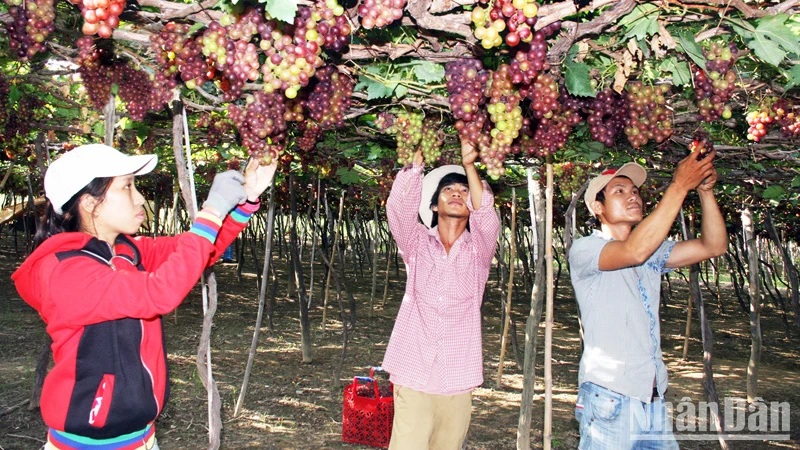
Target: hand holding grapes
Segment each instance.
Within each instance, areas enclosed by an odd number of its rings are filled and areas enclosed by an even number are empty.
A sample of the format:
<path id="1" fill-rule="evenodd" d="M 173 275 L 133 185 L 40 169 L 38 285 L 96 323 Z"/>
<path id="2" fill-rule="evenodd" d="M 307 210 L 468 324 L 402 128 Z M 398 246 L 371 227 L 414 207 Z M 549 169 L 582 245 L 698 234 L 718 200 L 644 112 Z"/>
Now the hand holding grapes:
<path id="1" fill-rule="evenodd" d="M 244 177 L 245 181 L 244 186 L 247 193 L 247 200 L 251 202 L 256 202 L 260 196 L 272 183 L 277 166 L 277 159 L 273 159 L 272 163 L 268 165 L 261 165 L 258 158 L 250 158 L 246 166 L 244 173 Z"/>
<path id="2" fill-rule="evenodd" d="M 462 163 L 465 167 L 474 167 L 474 163 L 477 159 L 479 155 L 478 151 L 475 147 L 475 144 L 462 137 L 461 140 L 461 145 Z"/>
<path id="3" fill-rule="evenodd" d="M 718 179 L 718 174 L 715 167 L 712 165 L 711 167 L 712 173 L 702 181 L 700 185 L 696 188 L 698 192 L 713 192 L 713 189 Z M 712 150 L 708 155 L 708 157 L 713 159 L 715 155 L 715 150 Z"/>
<path id="4" fill-rule="evenodd" d="M 413 160 L 412 159 L 413 164 L 419 166 L 423 164 L 424 163 L 424 159 L 421 148 L 414 153 Z"/>

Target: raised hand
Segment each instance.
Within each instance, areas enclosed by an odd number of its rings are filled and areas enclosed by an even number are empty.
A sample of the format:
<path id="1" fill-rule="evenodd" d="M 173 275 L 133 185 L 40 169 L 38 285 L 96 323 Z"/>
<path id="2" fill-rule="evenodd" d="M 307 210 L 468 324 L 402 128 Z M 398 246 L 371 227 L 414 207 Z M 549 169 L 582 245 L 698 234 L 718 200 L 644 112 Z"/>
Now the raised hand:
<path id="1" fill-rule="evenodd" d="M 231 210 L 239 204 L 244 203 L 247 198 L 247 194 L 243 184 L 245 180 L 244 176 L 240 173 L 234 170 L 229 170 L 222 173 L 218 173 L 214 178 L 207 199 L 203 204 L 203 208 L 209 210 L 220 218 L 224 218 Z"/>
<path id="2" fill-rule="evenodd" d="M 261 165 L 258 158 L 250 158 L 245 168 L 244 175 L 244 185 L 247 195 L 247 201 L 256 202 L 261 195 L 272 183 L 277 167 L 277 159 L 273 159 L 272 163 L 268 165 Z"/>
<path id="3" fill-rule="evenodd" d="M 716 152 L 712 150 L 713 151 L 702 158 L 704 159 L 699 160 L 700 152 L 692 152 L 678 164 L 674 174 L 672 183 L 683 188 L 687 192 L 700 186 L 703 181 L 713 176 L 713 182 L 716 182 L 716 171 L 713 165 L 713 160 Z"/>
<path id="4" fill-rule="evenodd" d="M 475 147 L 475 144 L 461 137 L 461 145 L 462 163 L 465 167 L 469 166 L 473 166 L 479 155 L 478 151 Z"/>
<path id="5" fill-rule="evenodd" d="M 413 164 L 418 166 L 423 164 L 424 163 L 424 159 L 421 148 L 420 150 L 419 148 L 415 153 L 412 160 Z"/>
<path id="6" fill-rule="evenodd" d="M 712 191 L 718 179 L 718 174 L 715 167 L 712 164 L 712 174 L 705 178 L 697 187 L 697 191 Z M 708 157 L 712 159 L 715 155 L 715 151 L 712 150 Z"/>

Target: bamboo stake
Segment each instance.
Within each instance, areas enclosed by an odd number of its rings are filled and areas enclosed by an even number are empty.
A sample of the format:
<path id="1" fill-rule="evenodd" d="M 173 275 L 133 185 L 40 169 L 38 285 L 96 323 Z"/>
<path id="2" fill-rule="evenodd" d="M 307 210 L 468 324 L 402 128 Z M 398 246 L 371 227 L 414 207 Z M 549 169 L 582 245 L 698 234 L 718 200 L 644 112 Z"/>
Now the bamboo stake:
<path id="1" fill-rule="evenodd" d="M 509 275 L 507 293 L 507 299 L 505 305 L 506 310 L 501 341 L 501 349 L 497 374 L 496 383 L 496 389 L 502 388 L 502 381 L 503 367 L 506 350 L 511 312 L 511 303 L 512 299 L 514 278 L 516 253 L 516 189 L 512 186 L 511 228 L 511 232 L 509 264 Z"/>
<path id="2" fill-rule="evenodd" d="M 385 307 L 386 302 L 388 294 L 389 280 L 390 267 L 391 259 L 391 253 L 393 245 L 390 239 L 387 244 L 386 257 L 386 268 L 384 280 L 384 290 L 381 305 L 381 307 Z"/>
<path id="3" fill-rule="evenodd" d="M 531 305 L 526 323 L 525 344 L 523 367 L 523 388 L 520 403 L 520 413 L 518 422 L 516 446 L 516 450 L 530 450 L 530 433 L 534 393 L 535 395 L 535 371 L 537 351 L 538 333 L 545 296 L 545 274 L 541 269 L 544 264 L 544 247 L 538 244 L 538 239 L 544 235 L 544 216 L 545 202 L 542 196 L 541 186 L 538 180 L 533 180 L 533 168 L 527 168 L 527 181 L 530 208 L 532 241 L 530 245 L 531 250 L 531 265 L 534 269 L 533 284 L 531 291 Z"/>
<path id="4" fill-rule="evenodd" d="M 748 251 L 748 280 L 750 299 L 750 319 L 751 341 L 751 351 L 747 369 L 747 403 L 753 403 L 757 395 L 758 383 L 758 372 L 762 349 L 760 315 L 761 307 L 758 268 L 759 260 L 755 240 L 754 226 L 752 213 L 748 207 L 741 212 L 741 218 L 744 235 L 744 243 Z"/>
<path id="5" fill-rule="evenodd" d="M 308 300 L 308 306 L 311 307 L 313 294 L 314 282 L 314 269 L 315 255 L 317 243 L 317 227 L 319 223 L 321 189 L 321 180 L 318 178 L 316 197 L 316 205 L 315 220 L 312 226 L 312 245 L 310 263 L 310 282 Z"/>
<path id="6" fill-rule="evenodd" d="M 268 283 L 269 272 L 271 259 L 273 230 L 274 232 L 275 192 L 274 186 L 275 181 L 273 177 L 272 189 L 269 200 L 267 224 L 267 236 L 265 248 L 265 257 L 259 291 L 259 304 L 255 327 L 247 362 L 242 385 L 235 407 L 234 413 L 234 417 L 238 416 L 244 401 L 248 388 L 250 375 L 258 345 L 258 342 L 265 304 L 266 296 L 266 287 Z"/>
<path id="7" fill-rule="evenodd" d="M 688 301 L 687 313 L 684 344 L 683 350 L 682 361 L 686 361 L 688 357 L 688 351 L 691 327 L 692 309 L 692 299 L 690 294 Z M 689 217 L 689 224 L 690 234 L 694 237 L 694 218 L 691 214 Z M 680 211 L 680 219 L 682 223 L 683 219 L 683 208 Z"/>
<path id="8" fill-rule="evenodd" d="M 341 191 L 340 199 L 337 223 L 336 223 L 332 248 L 332 252 L 337 252 L 338 243 L 340 232 L 340 226 L 342 221 L 343 211 L 343 205 L 345 194 L 345 190 Z M 327 307 L 329 298 L 329 294 L 332 276 L 331 270 L 329 268 L 326 284 L 323 307 L 322 322 L 322 331 L 326 332 L 327 311 Z M 332 267 L 335 260 L 332 256 L 330 259 Z M 333 255 L 337 253 L 332 253 Z"/>
<path id="9" fill-rule="evenodd" d="M 546 198 L 545 241 L 546 258 L 545 259 L 547 278 L 545 329 L 544 373 L 545 393 L 545 405 L 543 438 L 544 450 L 550 450 L 552 443 L 552 342 L 554 281 L 553 276 L 553 251 L 552 247 L 553 229 L 553 165 L 549 157 L 546 165 L 547 171 Z"/>
<path id="10" fill-rule="evenodd" d="M 371 318 L 374 311 L 374 300 L 376 288 L 377 276 L 377 244 L 379 231 L 378 228 L 378 210 L 376 205 L 374 211 L 374 234 L 371 241 L 372 265 L 372 278 L 370 300 L 370 316 Z"/>

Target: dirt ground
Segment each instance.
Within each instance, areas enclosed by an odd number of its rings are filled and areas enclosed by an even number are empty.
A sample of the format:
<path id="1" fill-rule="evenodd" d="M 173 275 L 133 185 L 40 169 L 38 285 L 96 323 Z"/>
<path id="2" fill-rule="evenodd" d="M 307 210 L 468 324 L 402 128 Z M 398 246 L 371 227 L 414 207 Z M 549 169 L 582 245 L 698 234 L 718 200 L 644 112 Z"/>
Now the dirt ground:
<path id="1" fill-rule="evenodd" d="M 243 411 L 237 418 L 232 413 L 240 390 L 257 314 L 256 267 L 246 263 L 241 281 L 236 280 L 236 264 L 217 264 L 220 299 L 212 337 L 213 365 L 223 404 L 222 449 L 368 449 L 341 441 L 342 391 L 355 375 L 365 375 L 371 365 L 380 364 L 403 293 L 405 272 L 392 269 L 387 301 L 369 315 L 370 282 L 368 269 L 362 276 L 348 271 L 347 282 L 358 302 L 358 320 L 351 337 L 340 379 L 331 379 L 341 354 L 342 337 L 338 306 L 329 307 L 327 332 L 321 330 L 322 307 L 321 278 L 317 267 L 313 296 L 312 319 L 313 362 L 305 365 L 301 360 L 299 318 L 296 300 L 287 297 L 287 277 L 284 261 L 278 261 L 277 305 L 274 314 L 274 333 L 263 327 Z M 22 259 L 7 237 L 0 242 L 0 450 L 41 449 L 47 431 L 37 410 L 30 411 L 25 402 L 29 399 L 36 359 L 44 338 L 44 327 L 37 314 L 20 299 L 9 278 Z M 165 317 L 172 385 L 171 398 L 156 425 L 159 444 L 163 450 L 207 448 L 207 396 L 196 373 L 195 354 L 201 330 L 202 312 L 200 292 L 196 288 L 175 314 Z M 501 334 L 498 305 L 502 295 L 494 272 L 488 285 L 490 302 L 484 306 L 485 384 L 474 391 L 473 414 L 467 448 L 476 450 L 514 449 L 523 376 L 510 351 L 506 355 L 502 389 L 495 389 Z M 774 309 L 766 306 L 762 316 L 764 346 L 757 393 L 767 402 L 787 402 L 790 408 L 791 440 L 775 441 L 731 441 L 730 449 L 800 448 L 800 334 L 795 327 L 789 333 Z M 562 273 L 556 298 L 553 352 L 554 388 L 554 448 L 576 448 L 579 436 L 573 413 L 577 389 L 577 373 L 580 351 L 576 306 L 566 273 Z M 718 397 L 745 398 L 745 376 L 750 346 L 749 318 L 740 308 L 729 285 L 722 287 L 726 313 L 720 313 L 716 300 L 705 291 L 715 339 L 714 368 Z M 694 316 L 688 361 L 681 361 L 686 315 L 687 285 L 673 276 L 671 303 L 662 313 L 662 346 L 670 374 L 668 400 L 676 403 L 687 396 L 694 405 L 705 399 L 702 387 L 702 353 L 699 328 Z M 543 325 L 541 327 L 537 372 L 537 390 L 532 427 L 532 443 L 541 448 L 544 401 L 542 384 Z M 520 292 L 513 307 L 519 342 L 523 346 L 525 322 L 530 305 L 526 294 Z M 719 448 L 717 441 L 680 441 L 681 448 L 698 449 Z M 383 290 L 382 277 L 378 277 L 378 298 Z"/>

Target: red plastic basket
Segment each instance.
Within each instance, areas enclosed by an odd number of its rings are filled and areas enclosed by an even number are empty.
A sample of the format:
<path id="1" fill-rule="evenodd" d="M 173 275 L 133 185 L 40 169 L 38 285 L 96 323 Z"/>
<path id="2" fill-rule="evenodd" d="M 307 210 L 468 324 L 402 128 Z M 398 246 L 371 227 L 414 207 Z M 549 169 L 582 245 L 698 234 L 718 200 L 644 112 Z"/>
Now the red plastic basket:
<path id="1" fill-rule="evenodd" d="M 393 386 L 390 381 L 387 389 L 380 389 L 375 374 L 376 368 L 371 368 L 370 377 L 354 377 L 353 383 L 344 388 L 342 440 L 347 442 L 384 448 L 388 447 L 390 438 L 394 413 L 393 402 Z"/>

